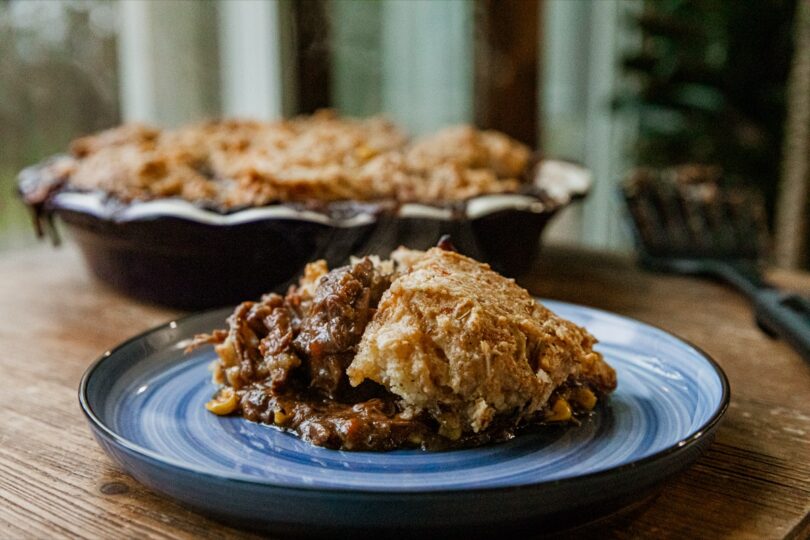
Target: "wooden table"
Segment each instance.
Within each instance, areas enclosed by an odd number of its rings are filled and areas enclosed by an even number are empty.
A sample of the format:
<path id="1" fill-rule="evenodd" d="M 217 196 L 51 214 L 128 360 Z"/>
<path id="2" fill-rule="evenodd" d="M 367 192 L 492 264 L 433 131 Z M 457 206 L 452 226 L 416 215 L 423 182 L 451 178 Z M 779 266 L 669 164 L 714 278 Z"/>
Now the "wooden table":
<path id="1" fill-rule="evenodd" d="M 144 488 L 110 462 L 92 439 L 76 399 L 77 385 L 86 367 L 101 353 L 130 336 L 177 316 L 178 312 L 134 302 L 96 282 L 86 273 L 76 249 L 69 245 L 55 251 L 45 246 L 0 255 L 0 381 L 3 413 L 0 422 L 0 538 L 109 537 L 240 537 L 246 534 L 218 524 Z M 586 534 L 611 538 L 808 538 L 810 532 L 810 365 L 782 343 L 769 340 L 754 326 L 746 301 L 722 286 L 692 279 L 643 273 L 627 259 L 567 250 L 548 250 L 535 271 L 522 282 L 538 295 L 589 305 L 625 314 L 662 327 L 698 344 L 721 364 L 731 381 L 732 401 L 715 443 L 696 465 L 663 488 L 660 494 L 628 515 L 603 521 Z M 780 273 L 774 278 L 787 287 L 810 292 L 810 274 Z"/>

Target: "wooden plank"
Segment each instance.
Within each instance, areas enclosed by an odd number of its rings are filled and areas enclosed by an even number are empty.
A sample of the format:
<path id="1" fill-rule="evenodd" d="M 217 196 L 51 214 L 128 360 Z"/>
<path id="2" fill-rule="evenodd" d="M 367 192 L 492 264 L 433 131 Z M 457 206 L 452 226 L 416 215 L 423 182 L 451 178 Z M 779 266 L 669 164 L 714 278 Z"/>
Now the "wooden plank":
<path id="1" fill-rule="evenodd" d="M 298 102 L 297 113 L 311 113 L 319 109 L 329 107 L 331 103 L 330 89 L 331 83 L 330 51 L 331 43 L 331 24 L 327 14 L 327 4 L 325 0 L 304 0 L 293 3 L 293 18 L 295 29 L 295 47 L 297 74 L 297 96 Z"/>
<path id="2" fill-rule="evenodd" d="M 651 274 L 635 269 L 627 259 L 591 252 L 551 249 L 521 282 L 537 294 L 611 310 L 661 326 L 701 346 L 725 368 L 732 385 L 732 403 L 714 445 L 693 467 L 664 486 L 659 495 L 627 513 L 560 537 L 641 538 L 807 538 L 810 493 L 810 370 L 804 361 L 783 343 L 770 340 L 753 324 L 750 308 L 736 293 L 721 285 L 683 277 Z M 92 439 L 76 400 L 77 383 L 86 367 L 105 350 L 136 333 L 177 316 L 178 312 L 132 301 L 97 283 L 88 275 L 75 248 L 69 243 L 57 251 L 46 246 L 4 254 L 0 260 L 0 369 L 3 374 L 4 417 L 0 425 L 0 538 L 49 538 L 53 537 L 244 538 L 246 533 L 216 523 L 146 489 L 111 463 Z M 780 270 L 770 277 L 796 291 L 810 288 L 810 275 Z"/>
<path id="3" fill-rule="evenodd" d="M 475 12 L 475 123 L 480 127 L 502 131 L 536 149 L 539 139 L 538 127 L 539 69 L 540 65 L 539 48 L 541 41 L 540 28 L 541 4 L 539 0 L 478 0 Z"/>
<path id="4" fill-rule="evenodd" d="M 172 318 L 177 312 L 130 301 L 97 283 L 85 272 L 76 250 L 40 248 L 4 256 L 0 264 L 0 273 L 12 277 L 0 283 L 0 320 L 0 342 L 6 350 L 0 361 L 6 381 L 15 380 L 15 385 L 3 388 L 3 396 L 11 401 L 0 425 L 0 538 L 110 538 L 129 537 L 152 538 L 245 538 L 245 534 L 204 518 L 182 506 L 148 490 L 117 469 L 100 450 L 90 434 L 76 399 L 76 389 L 83 371 L 103 351 L 121 341 L 123 335 L 143 330 Z M 56 295 L 72 305 L 54 303 L 55 296 L 41 291 L 61 291 Z M 92 323 L 102 317 L 103 324 Z"/>
<path id="5" fill-rule="evenodd" d="M 808 208 L 810 204 L 810 113 L 810 2 L 799 2 L 796 7 L 794 47 L 794 54 L 788 85 L 787 108 L 783 149 L 783 161 L 781 183 L 776 219 L 775 252 L 778 264 L 790 268 L 806 267 L 810 262 L 808 258 Z"/>
<path id="6" fill-rule="evenodd" d="M 590 305 L 632 316 L 659 326 L 698 345 L 715 358 L 729 376 L 733 399 L 716 441 L 705 456 L 663 490 L 656 501 L 630 517 L 620 519 L 591 532 L 607 538 L 783 538 L 810 513 L 810 371 L 804 361 L 784 343 L 770 340 L 755 326 L 748 303 L 731 289 L 711 282 L 676 276 L 651 274 L 628 267 L 626 259 L 590 252 L 560 250 L 541 260 L 537 269 L 522 282 L 539 295 Z M 800 290 L 810 285 L 807 275 L 780 271 L 772 276 L 779 284 Z M 576 537 L 589 533 L 578 531 Z"/>

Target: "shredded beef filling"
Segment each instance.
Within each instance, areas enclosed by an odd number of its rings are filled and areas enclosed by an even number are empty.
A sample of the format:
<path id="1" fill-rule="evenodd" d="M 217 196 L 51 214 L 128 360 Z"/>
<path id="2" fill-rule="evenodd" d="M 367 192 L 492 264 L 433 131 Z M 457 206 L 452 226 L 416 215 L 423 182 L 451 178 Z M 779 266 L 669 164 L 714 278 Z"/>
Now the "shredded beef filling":
<path id="1" fill-rule="evenodd" d="M 419 446 L 430 436 L 430 419 L 421 416 L 413 417 L 400 411 L 394 396 L 375 383 L 367 382 L 355 388 L 350 386 L 345 373 L 363 333 L 392 277 L 374 266 L 368 257 L 354 264 L 335 269 L 323 276 L 311 298 L 295 286 L 286 295 L 268 294 L 259 302 L 243 302 L 228 319 L 229 330 L 198 337 L 195 344 L 215 343 L 221 360 L 217 365 L 219 379 L 236 392 L 238 411 L 248 420 L 274 425 L 294 432 L 311 443 L 332 448 L 383 450 L 406 446 Z"/>

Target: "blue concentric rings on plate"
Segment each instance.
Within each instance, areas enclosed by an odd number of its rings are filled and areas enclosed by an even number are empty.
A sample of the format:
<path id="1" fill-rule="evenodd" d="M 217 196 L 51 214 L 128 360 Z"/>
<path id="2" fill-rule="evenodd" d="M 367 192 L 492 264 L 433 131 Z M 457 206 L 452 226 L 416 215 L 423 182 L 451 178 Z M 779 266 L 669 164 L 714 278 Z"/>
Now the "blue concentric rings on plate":
<path id="1" fill-rule="evenodd" d="M 469 493 L 494 493 L 517 489 L 542 495 L 545 504 L 554 499 L 560 508 L 579 485 L 586 491 L 613 477 L 614 494 L 651 484 L 687 465 L 709 441 L 729 399 L 727 379 L 717 365 L 698 349 L 662 330 L 614 314 L 561 302 L 543 301 L 551 310 L 589 329 L 600 341 L 598 348 L 617 370 L 619 385 L 608 406 L 578 428 L 553 428 L 482 448 L 435 453 L 412 450 L 383 453 L 343 452 L 314 447 L 280 431 L 235 417 L 216 417 L 202 407 L 215 391 L 207 368 L 214 356 L 209 347 L 184 356 L 183 349 L 191 336 L 221 326 L 229 309 L 193 316 L 136 337 L 104 356 L 84 375 L 79 398 L 100 443 L 118 462 L 144 483 L 206 510 L 206 504 L 197 495 L 219 483 L 229 482 L 229 489 L 248 486 L 254 501 L 257 490 L 323 494 L 333 507 L 341 495 L 375 495 L 378 502 L 389 496 L 422 496 Z M 178 476 L 188 476 L 192 494 L 177 493 Z M 297 519 L 294 512 L 273 517 Z M 633 479 L 641 469 L 646 470 L 644 478 Z M 479 509 L 474 518 L 483 519 Z M 208 509 L 222 513 L 222 507 Z"/>

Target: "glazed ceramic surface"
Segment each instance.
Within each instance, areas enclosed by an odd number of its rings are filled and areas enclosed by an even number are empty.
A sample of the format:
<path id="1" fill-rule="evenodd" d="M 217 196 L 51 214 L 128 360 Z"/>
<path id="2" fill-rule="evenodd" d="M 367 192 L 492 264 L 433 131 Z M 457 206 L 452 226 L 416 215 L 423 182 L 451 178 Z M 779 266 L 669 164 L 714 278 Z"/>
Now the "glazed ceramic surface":
<path id="1" fill-rule="evenodd" d="M 42 199 L 48 160 L 19 173 L 19 190 L 37 217 L 38 228 L 53 231 L 53 216 L 60 217 L 81 249 L 91 271 L 102 280 L 134 298 L 185 309 L 201 309 L 229 305 L 284 285 L 300 273 L 306 263 L 323 257 L 332 267 L 346 263 L 351 255 L 375 254 L 385 257 L 400 244 L 417 250 L 432 247 L 444 235 L 450 235 L 457 250 L 478 260 L 489 262 L 497 271 L 514 277 L 531 269 L 544 228 L 558 210 L 587 194 L 592 180 L 589 170 L 573 163 L 548 159 L 539 161 L 532 182 L 525 186 L 526 193 L 481 195 L 462 202 L 426 204 L 389 201 L 339 201 L 321 204 L 318 211 L 301 204 L 274 204 L 264 207 L 235 209 L 225 213 L 175 198 L 123 203 L 100 192 L 80 192 L 60 188 Z"/>
<path id="2" fill-rule="evenodd" d="M 608 312 L 547 300 L 545 306 L 585 327 L 600 340 L 598 348 L 618 373 L 619 386 L 608 402 L 580 426 L 550 426 L 505 442 L 472 449 L 437 452 L 412 450 L 378 453 L 336 451 L 312 446 L 289 434 L 236 417 L 218 417 L 206 411 L 203 405 L 215 391 L 208 367 L 215 356 L 210 346 L 186 355 L 184 349 L 192 335 L 222 326 L 229 310 L 217 310 L 174 322 L 133 339 L 105 355 L 84 377 L 79 397 L 99 443 L 122 467 L 151 487 L 204 511 L 240 524 L 267 529 L 314 526 L 397 527 L 449 527 L 546 518 L 576 509 L 632 502 L 633 498 L 688 465 L 706 447 L 729 400 L 728 381 L 716 364 L 696 348 L 659 329 Z M 225 490 L 228 497 L 215 496 Z"/>

